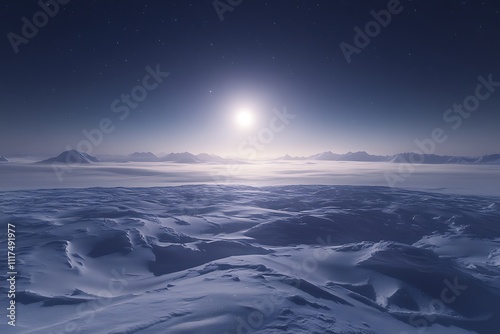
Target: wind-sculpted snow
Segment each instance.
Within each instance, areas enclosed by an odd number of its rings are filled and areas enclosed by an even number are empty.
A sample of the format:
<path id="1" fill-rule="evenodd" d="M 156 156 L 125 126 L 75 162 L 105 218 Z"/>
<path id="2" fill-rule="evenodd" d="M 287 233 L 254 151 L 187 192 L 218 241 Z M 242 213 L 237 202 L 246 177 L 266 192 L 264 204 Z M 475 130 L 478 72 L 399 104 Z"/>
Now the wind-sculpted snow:
<path id="1" fill-rule="evenodd" d="M 147 188 L 98 188 L 16 191 L 0 193 L 1 224 L 15 224 L 17 231 L 17 257 L 19 272 L 17 284 L 18 321 L 15 330 L 1 323 L 1 333 L 166 333 L 170 334 L 207 333 L 213 334 L 260 333 L 497 333 L 500 326 L 500 198 L 477 197 L 406 191 L 382 187 L 345 186 L 283 186 L 269 187 L 186 185 L 177 187 Z M 7 291 L 2 284 L 2 310 L 6 304 Z M 3 233 L 0 246 L 7 248 Z M 2 268 L 7 267 L 3 256 Z"/>

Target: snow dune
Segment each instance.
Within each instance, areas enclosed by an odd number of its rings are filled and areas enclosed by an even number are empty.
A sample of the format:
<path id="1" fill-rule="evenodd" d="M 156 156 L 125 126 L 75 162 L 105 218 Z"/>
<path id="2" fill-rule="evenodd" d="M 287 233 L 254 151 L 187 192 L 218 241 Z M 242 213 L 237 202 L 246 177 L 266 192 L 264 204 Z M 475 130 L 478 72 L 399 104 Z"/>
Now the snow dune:
<path id="1" fill-rule="evenodd" d="M 208 333 L 212 334 L 271 333 L 496 333 L 500 325 L 500 210 L 498 198 L 442 194 L 391 189 L 386 187 L 293 185 L 265 187 L 195 185 L 174 187 L 134 188 L 96 188 L 0 192 L 1 224 L 14 223 L 18 231 L 18 324 L 15 331 L 2 324 L 1 333 Z M 5 299 L 6 291 L 2 284 L 1 296 Z M 2 234 L 1 247 L 7 242 Z"/>

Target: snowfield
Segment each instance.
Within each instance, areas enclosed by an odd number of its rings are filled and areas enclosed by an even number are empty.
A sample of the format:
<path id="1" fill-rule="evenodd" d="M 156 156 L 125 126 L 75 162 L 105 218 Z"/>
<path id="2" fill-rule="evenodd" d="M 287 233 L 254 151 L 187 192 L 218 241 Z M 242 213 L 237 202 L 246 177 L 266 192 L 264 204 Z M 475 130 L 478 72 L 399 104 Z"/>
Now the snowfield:
<path id="1" fill-rule="evenodd" d="M 184 185 L 175 187 L 20 190 L 0 192 L 0 225 L 15 224 L 17 231 L 17 324 L 14 329 L 3 320 L 0 326 L 1 333 L 140 333 L 197 334 L 372 333 L 498 333 L 500 324 L 500 197 L 422 192 L 378 186 L 290 185 L 255 187 L 240 185 Z M 7 287 L 1 284 L 1 310 L 7 307 Z M 0 246 L 6 250 L 6 235 L 2 233 Z M 6 259 L 3 255 L 1 267 L 6 268 Z"/>

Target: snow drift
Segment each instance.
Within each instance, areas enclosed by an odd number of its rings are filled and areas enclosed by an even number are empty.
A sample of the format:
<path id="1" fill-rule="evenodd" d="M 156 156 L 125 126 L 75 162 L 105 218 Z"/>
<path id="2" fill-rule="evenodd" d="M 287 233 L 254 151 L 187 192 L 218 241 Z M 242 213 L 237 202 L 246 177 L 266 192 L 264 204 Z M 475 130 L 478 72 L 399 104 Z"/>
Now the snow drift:
<path id="1" fill-rule="evenodd" d="M 15 332 L 2 323 L 1 333 L 212 333 L 216 334 L 271 333 L 496 333 L 500 325 L 500 223 L 499 198 L 436 194 L 377 187 L 330 186 L 293 186 L 263 187 L 190 185 L 164 188 L 100 188 L 0 192 L 1 224 L 15 224 L 18 238 L 18 324 Z M 6 290 L 2 284 L 2 308 L 6 305 Z M 0 245 L 7 247 L 4 233 Z"/>

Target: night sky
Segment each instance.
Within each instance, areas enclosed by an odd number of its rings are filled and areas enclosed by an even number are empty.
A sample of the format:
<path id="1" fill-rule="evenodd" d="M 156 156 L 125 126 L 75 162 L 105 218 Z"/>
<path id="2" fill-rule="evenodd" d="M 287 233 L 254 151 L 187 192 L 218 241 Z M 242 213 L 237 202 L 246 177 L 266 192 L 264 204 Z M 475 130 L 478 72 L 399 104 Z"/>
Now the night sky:
<path id="1" fill-rule="evenodd" d="M 42 7 L 37 1 L 4 0 L 1 5 L 0 82 L 0 155 L 28 154 L 37 155 L 57 154 L 85 139 L 83 130 L 99 129 L 103 119 L 111 120 L 100 142 L 92 147 L 91 154 L 128 154 L 135 151 L 211 153 L 236 156 L 240 143 L 266 127 L 274 116 L 273 108 L 296 115 L 262 150 L 262 155 L 306 155 L 328 150 L 338 153 L 363 150 L 373 154 L 391 154 L 418 150 L 415 141 L 430 138 L 434 128 L 441 128 L 448 139 L 436 145 L 435 154 L 472 155 L 500 153 L 500 83 L 486 89 L 478 77 L 500 82 L 500 1 L 400 1 L 400 13 L 391 15 L 391 22 L 346 61 L 340 45 L 342 41 L 354 47 L 355 27 L 365 30 L 365 25 L 374 19 L 370 11 L 388 10 L 388 1 L 370 1 L 242 0 L 220 1 L 232 10 L 224 11 L 222 22 L 211 0 L 187 1 L 104 1 L 62 0 L 57 13 L 43 22 L 44 15 L 37 15 L 40 26 L 32 38 L 23 37 L 23 16 L 31 23 Z M 243 128 L 234 123 L 235 114 L 242 108 L 249 109 L 255 119 L 253 126 Z M 477 86 L 483 99 L 474 111 L 445 112 L 455 104 L 474 103 Z M 130 95 L 134 88 L 136 93 L 147 92 L 143 100 L 128 105 L 120 101 L 122 94 Z M 155 80 L 151 75 L 157 68 L 163 73 Z"/>

